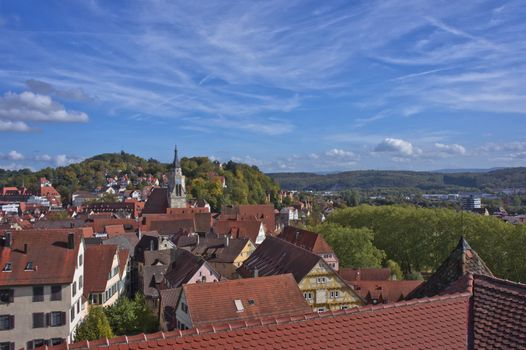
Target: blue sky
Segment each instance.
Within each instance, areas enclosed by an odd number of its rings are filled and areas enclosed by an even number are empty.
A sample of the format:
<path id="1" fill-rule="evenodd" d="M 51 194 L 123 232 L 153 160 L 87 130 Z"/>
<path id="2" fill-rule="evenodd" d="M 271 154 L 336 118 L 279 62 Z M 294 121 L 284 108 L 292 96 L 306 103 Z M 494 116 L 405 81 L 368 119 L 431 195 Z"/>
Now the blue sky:
<path id="1" fill-rule="evenodd" d="M 13 169 L 63 165 L 101 153 L 124 151 L 169 162 L 176 142 L 182 155 L 205 155 L 224 161 L 231 159 L 257 165 L 264 171 L 324 171 L 366 169 L 394 169 L 427 170 L 447 168 L 483 168 L 526 165 L 526 4 L 522 1 L 281 1 L 14 1 L 0 0 L 0 168 Z"/>

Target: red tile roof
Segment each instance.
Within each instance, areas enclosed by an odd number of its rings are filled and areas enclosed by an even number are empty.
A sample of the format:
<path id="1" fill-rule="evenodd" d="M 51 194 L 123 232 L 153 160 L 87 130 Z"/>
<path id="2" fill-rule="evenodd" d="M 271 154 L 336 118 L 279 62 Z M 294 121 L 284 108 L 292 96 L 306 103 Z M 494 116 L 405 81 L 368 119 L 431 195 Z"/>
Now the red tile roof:
<path id="1" fill-rule="evenodd" d="M 214 233 L 221 236 L 230 235 L 234 238 L 243 238 L 250 239 L 255 245 L 257 237 L 259 233 L 262 222 L 254 219 L 249 219 L 247 220 L 219 220 L 214 223 L 213 228 Z"/>
<path id="2" fill-rule="evenodd" d="M 291 243 L 311 251 L 316 254 L 329 253 L 334 253 L 332 248 L 324 239 L 320 234 L 313 232 L 297 228 L 290 226 L 286 226 L 281 234 L 276 237 L 286 240 Z"/>
<path id="3" fill-rule="evenodd" d="M 84 288 L 84 294 L 87 298 L 91 292 L 104 292 L 106 289 L 106 285 L 108 280 L 108 276 L 111 272 L 112 263 L 114 258 L 117 253 L 117 245 L 90 245 L 86 247 L 85 253 L 84 278 L 85 283 Z"/>
<path id="4" fill-rule="evenodd" d="M 391 272 L 389 268 L 340 268 L 339 273 L 342 278 L 347 281 L 374 281 L 389 280 L 391 276 Z"/>
<path id="5" fill-rule="evenodd" d="M 113 350 L 142 349 L 230 349 L 238 348 L 269 349 L 377 349 L 466 349 L 468 344 L 468 328 L 469 294 L 458 294 L 450 296 L 437 297 L 377 306 L 370 306 L 298 316 L 288 316 L 230 323 L 220 326 L 206 326 L 183 331 L 162 332 L 94 341 L 58 345 L 52 349 L 93 349 L 103 347 Z"/>
<path id="6" fill-rule="evenodd" d="M 104 231 L 109 235 L 116 235 L 125 233 L 125 230 L 123 225 L 122 224 L 119 224 L 115 225 L 109 225 L 105 226 Z"/>
<path id="7" fill-rule="evenodd" d="M 473 344 L 475 349 L 526 349 L 526 285 L 480 275 L 475 275 L 473 279 L 473 306 L 472 308 L 474 328 L 473 337 Z"/>
<path id="8" fill-rule="evenodd" d="M 68 233 L 76 230 L 30 230 L 26 231 L 12 231 L 12 247 L 4 247 L 5 242 L 0 242 L 0 270 L 4 268 L 5 264 L 9 262 L 12 266 L 12 272 L 0 272 L 0 286 L 13 286 L 43 284 L 67 284 L 72 283 L 77 260 L 77 256 L 82 238 L 82 234 L 77 232 L 73 233 L 74 241 L 73 249 L 68 249 Z M 33 271 L 26 271 L 25 268 L 30 261 L 33 266 Z"/>
<path id="9" fill-rule="evenodd" d="M 123 225 L 125 231 L 129 232 L 131 231 L 135 231 L 139 226 L 138 222 L 133 219 L 119 219 L 99 217 L 94 217 L 91 226 L 93 227 L 93 231 L 97 233 L 101 233 L 105 232 L 106 226 L 113 225 Z"/>
<path id="10" fill-rule="evenodd" d="M 246 205 L 239 205 L 238 211 L 241 216 L 246 216 L 253 217 L 263 222 L 267 231 L 267 232 L 271 233 L 275 231 L 276 227 L 274 210 L 274 206 L 272 204 L 268 205 L 254 205 L 248 204 Z"/>
<path id="11" fill-rule="evenodd" d="M 119 263 L 119 276 L 122 278 L 123 275 L 127 265 L 129 257 L 130 257 L 130 251 L 127 249 L 119 249 L 118 253 Z"/>
<path id="12" fill-rule="evenodd" d="M 403 300 L 406 296 L 424 281 L 412 280 L 403 280 L 399 281 L 393 280 L 389 280 L 385 281 L 347 281 L 350 285 L 354 286 L 354 290 L 368 303 L 372 303 L 376 299 L 378 302 L 387 303 L 397 302 Z"/>
<path id="13" fill-rule="evenodd" d="M 312 308 L 307 304 L 292 275 L 287 274 L 276 276 L 242 279 L 212 283 L 186 284 L 182 287 L 185 294 L 190 316 L 194 327 L 210 324 L 221 324 L 244 320 L 250 320 L 273 316 L 288 315 L 299 315 L 312 313 Z M 242 312 L 237 311 L 235 300 L 240 300 L 244 308 Z"/>

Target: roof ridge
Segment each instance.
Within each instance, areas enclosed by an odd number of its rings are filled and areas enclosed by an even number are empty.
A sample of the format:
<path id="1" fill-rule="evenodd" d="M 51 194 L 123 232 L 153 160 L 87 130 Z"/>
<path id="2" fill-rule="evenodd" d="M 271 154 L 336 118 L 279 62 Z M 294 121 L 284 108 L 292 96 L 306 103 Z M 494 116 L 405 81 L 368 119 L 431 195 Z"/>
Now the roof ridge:
<path id="1" fill-rule="evenodd" d="M 491 276 L 480 274 L 473 274 L 473 279 L 482 279 L 486 281 L 492 281 L 507 285 L 516 287 L 525 288 L 526 290 L 526 283 L 518 282 L 493 276 Z"/>

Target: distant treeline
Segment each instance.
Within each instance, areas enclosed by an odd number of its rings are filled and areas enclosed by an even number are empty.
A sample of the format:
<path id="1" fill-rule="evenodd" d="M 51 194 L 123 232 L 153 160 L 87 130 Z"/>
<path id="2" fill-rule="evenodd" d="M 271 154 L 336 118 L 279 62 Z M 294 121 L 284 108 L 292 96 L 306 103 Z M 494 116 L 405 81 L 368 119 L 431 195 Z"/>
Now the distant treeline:
<path id="1" fill-rule="evenodd" d="M 395 188 L 410 190 L 446 192 L 455 191 L 471 191 L 475 190 L 488 191 L 505 188 L 526 188 L 526 167 L 500 169 L 486 172 L 470 173 L 451 173 L 400 171 L 383 171 L 373 170 L 344 172 L 324 175 L 309 173 L 273 173 L 268 175 L 281 185 L 281 189 L 304 191 L 337 191 L 349 189 L 362 189 Z"/>

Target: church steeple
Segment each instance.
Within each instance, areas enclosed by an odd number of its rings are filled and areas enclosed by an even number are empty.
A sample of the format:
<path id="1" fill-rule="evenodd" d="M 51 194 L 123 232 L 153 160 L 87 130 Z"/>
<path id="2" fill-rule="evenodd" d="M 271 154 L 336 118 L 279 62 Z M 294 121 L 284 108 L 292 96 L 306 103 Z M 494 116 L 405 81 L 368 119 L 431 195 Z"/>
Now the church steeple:
<path id="1" fill-rule="evenodd" d="M 186 207 L 186 198 L 185 181 L 185 177 L 182 173 L 179 157 L 178 159 L 178 152 L 177 145 L 175 145 L 174 153 L 173 168 L 173 172 L 170 179 L 169 186 L 169 200 L 171 208 L 182 208 Z"/>
<path id="2" fill-rule="evenodd" d="M 173 164 L 174 168 L 180 168 L 180 162 L 178 156 L 178 154 L 177 145 L 175 145 L 174 155 L 174 159 Z"/>

